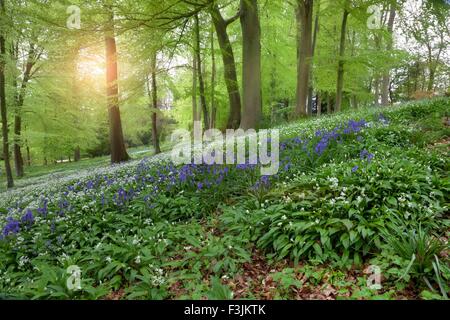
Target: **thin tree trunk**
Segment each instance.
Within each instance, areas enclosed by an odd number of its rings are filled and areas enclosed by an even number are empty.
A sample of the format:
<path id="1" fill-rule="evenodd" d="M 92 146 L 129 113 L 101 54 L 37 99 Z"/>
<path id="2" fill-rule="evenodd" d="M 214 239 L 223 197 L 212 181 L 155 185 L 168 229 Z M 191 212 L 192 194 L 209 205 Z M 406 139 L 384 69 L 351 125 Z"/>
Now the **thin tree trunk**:
<path id="1" fill-rule="evenodd" d="M 339 112 L 341 109 L 343 95 L 344 79 L 344 62 L 346 37 L 347 23 L 349 13 L 346 6 L 344 10 L 342 21 L 341 30 L 340 42 L 339 57 L 338 69 L 337 82 L 336 93 L 335 112 Z"/>
<path id="2" fill-rule="evenodd" d="M 420 62 L 419 60 L 415 63 L 414 70 L 414 88 L 413 93 L 417 92 L 419 84 L 418 84 L 420 73 Z"/>
<path id="3" fill-rule="evenodd" d="M 25 142 L 26 146 L 27 160 L 27 166 L 31 166 L 31 155 L 30 150 L 27 139 Z"/>
<path id="4" fill-rule="evenodd" d="M 18 81 L 14 80 L 14 87 L 16 91 L 15 99 L 14 118 L 14 144 L 13 148 L 14 156 L 14 161 L 16 173 L 17 177 L 23 177 L 24 173 L 24 169 L 23 167 L 24 163 L 23 158 L 21 151 L 21 131 L 22 121 L 21 110 L 23 106 L 25 97 L 26 88 L 30 79 L 32 69 L 35 63 L 35 49 L 33 44 L 30 44 L 30 47 L 24 72 L 22 82 L 19 88 L 17 88 L 17 82 Z M 18 57 L 13 57 L 16 59 Z"/>
<path id="5" fill-rule="evenodd" d="M 77 162 L 81 160 L 81 151 L 79 146 L 77 146 L 74 151 L 74 161 Z"/>
<path id="6" fill-rule="evenodd" d="M 77 77 L 77 63 L 79 56 L 81 48 L 80 44 L 77 43 L 74 47 L 72 54 L 73 54 L 72 59 L 72 100 L 72 106 L 76 111 L 81 111 L 79 102 L 80 96 L 80 88 L 79 83 Z M 75 162 L 79 162 L 81 159 L 81 149 L 78 144 L 80 139 L 78 134 L 74 136 L 74 143 L 76 146 L 73 153 Z M 74 123 L 77 132 L 83 129 L 81 129 L 79 124 L 80 120 L 77 118 Z"/>
<path id="7" fill-rule="evenodd" d="M 241 14 L 240 19 L 242 32 L 243 50 L 243 72 L 242 76 L 243 86 L 243 108 L 241 124 L 241 128 L 245 130 L 252 128 L 256 129 L 259 125 L 262 115 L 261 79 L 261 32 L 257 0 L 240 0 L 240 6 Z"/>
<path id="8" fill-rule="evenodd" d="M 152 105 L 153 109 L 152 118 L 152 138 L 155 155 L 161 153 L 158 131 L 157 130 L 157 112 L 158 108 L 157 85 L 156 73 L 157 63 L 157 54 L 156 50 L 154 50 L 152 58 L 151 82 L 152 91 Z"/>
<path id="9" fill-rule="evenodd" d="M 381 96 L 381 102 L 383 106 L 387 106 L 390 104 L 389 99 L 390 74 L 390 70 L 387 70 L 383 75 L 382 81 Z M 389 15 L 387 28 L 389 36 L 389 39 L 388 39 L 386 48 L 388 52 L 392 50 L 393 44 L 393 31 L 394 21 L 396 14 L 396 8 L 394 4 L 391 4 Z"/>
<path id="10" fill-rule="evenodd" d="M 297 20 L 297 30 L 298 34 L 297 37 L 298 51 L 297 74 L 297 82 L 296 103 L 295 116 L 306 116 L 308 112 L 307 107 L 308 90 L 309 84 L 311 60 L 312 56 L 312 31 L 313 9 L 313 0 L 297 0 L 296 16 Z"/>
<path id="11" fill-rule="evenodd" d="M 374 73 L 374 82 L 373 86 L 374 90 L 374 104 L 375 106 L 379 106 L 380 102 L 380 76 L 377 72 L 375 75 Z M 374 41 L 376 50 L 381 50 L 381 41 L 379 35 L 375 34 L 374 37 Z"/>
<path id="12" fill-rule="evenodd" d="M 429 79 L 427 89 L 428 93 L 429 92 L 433 91 L 434 87 L 434 83 L 435 79 L 436 68 L 435 66 L 431 66 L 429 69 Z"/>
<path id="13" fill-rule="evenodd" d="M 317 10 L 314 24 L 314 28 L 312 44 L 312 59 L 314 58 L 317 40 L 320 24 L 319 26 L 320 8 L 320 1 L 318 1 L 317 4 Z M 308 98 L 308 114 L 312 116 L 312 102 L 313 98 L 314 90 L 312 82 L 313 78 L 313 61 L 311 61 L 310 76 L 310 80 Z"/>
<path id="14" fill-rule="evenodd" d="M 21 125 L 22 121 L 21 117 L 19 113 L 15 113 L 17 114 L 14 117 L 14 146 L 13 144 L 14 160 L 15 168 L 17 177 L 22 177 L 24 176 L 23 159 L 21 151 L 21 143 L 20 139 L 21 131 Z"/>
<path id="15" fill-rule="evenodd" d="M 356 95 L 354 93 L 352 96 L 352 104 L 354 109 L 358 109 L 358 100 Z"/>
<path id="16" fill-rule="evenodd" d="M 210 34 L 211 42 L 211 107 L 210 128 L 215 128 L 216 124 L 216 114 L 217 110 L 215 98 L 216 75 L 216 60 L 215 56 L 214 37 L 214 25 L 211 25 L 211 30 Z"/>
<path id="17" fill-rule="evenodd" d="M 205 130 L 209 128 L 210 121 L 209 120 L 209 115 L 207 106 L 206 101 L 205 86 L 203 78 L 203 74 L 201 58 L 200 37 L 200 30 L 198 14 L 194 15 L 195 25 L 195 50 L 197 66 L 197 71 L 199 83 L 199 88 L 201 108 L 203 115 L 203 121 Z"/>
<path id="18" fill-rule="evenodd" d="M 380 102 L 379 103 L 380 91 L 380 83 L 379 76 L 377 75 L 374 82 L 374 102 L 375 106 L 379 106 Z"/>
<path id="19" fill-rule="evenodd" d="M 130 159 L 125 147 L 122 127 L 120 113 L 118 92 L 119 94 L 118 81 L 117 52 L 114 31 L 114 14 L 111 8 L 108 8 L 109 12 L 109 18 L 105 35 L 106 59 L 106 77 L 107 99 L 107 104 L 109 117 L 110 133 L 111 163 L 119 163 Z"/>
<path id="20" fill-rule="evenodd" d="M 330 92 L 327 92 L 327 113 L 328 115 L 332 113 L 332 107 L 331 96 Z"/>
<path id="21" fill-rule="evenodd" d="M 10 163 L 9 146 L 8 134 L 7 111 L 6 98 L 5 67 L 6 65 L 4 60 L 6 53 L 4 33 L 0 30 L 0 109 L 2 125 L 3 150 L 3 154 L 5 165 L 5 171 L 7 182 L 7 187 L 11 189 L 14 185 L 11 167 Z M 5 5 L 4 0 L 0 0 L 0 12 L 2 19 L 5 15 Z"/>
<path id="22" fill-rule="evenodd" d="M 241 120 L 241 101 L 237 77 L 236 67 L 233 49 L 226 30 L 229 23 L 229 21 L 225 21 L 220 12 L 218 5 L 214 4 L 212 7 L 211 12 L 212 17 L 222 54 L 225 82 L 228 92 L 230 107 L 230 112 L 227 124 L 227 128 L 237 129 L 239 127 Z"/>
<path id="23" fill-rule="evenodd" d="M 193 122 L 193 126 L 196 121 L 199 121 L 198 113 L 197 94 L 197 60 L 195 52 L 195 50 L 193 50 L 193 54 L 192 69 L 193 70 L 192 77 L 192 102 Z"/>
<path id="24" fill-rule="evenodd" d="M 321 116 L 322 102 L 321 96 L 319 91 L 316 96 L 317 113 L 317 116 L 319 117 Z"/>

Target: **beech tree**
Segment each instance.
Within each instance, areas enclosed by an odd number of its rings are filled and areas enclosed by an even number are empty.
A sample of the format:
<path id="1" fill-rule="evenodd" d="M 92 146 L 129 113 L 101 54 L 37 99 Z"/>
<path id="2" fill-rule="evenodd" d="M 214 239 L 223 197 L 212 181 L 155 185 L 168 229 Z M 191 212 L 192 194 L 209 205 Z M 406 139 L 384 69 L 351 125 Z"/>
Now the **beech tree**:
<path id="1" fill-rule="evenodd" d="M 130 159 L 125 147 L 119 106 L 118 70 L 116 41 L 115 39 L 114 16 L 113 9 L 107 5 L 105 9 L 109 12 L 108 22 L 106 26 L 105 35 L 106 59 L 106 79 L 107 105 L 109 118 L 110 132 L 111 163 L 119 163 Z"/>
<path id="2" fill-rule="evenodd" d="M 297 66 L 297 102 L 295 112 L 296 116 L 306 116 L 308 112 L 307 107 L 308 90 L 310 78 L 310 71 L 312 55 L 312 30 L 313 12 L 314 0 L 297 0 L 296 15 L 298 35 L 297 38 L 298 61 Z"/>
<path id="3" fill-rule="evenodd" d="M 217 3 L 213 3 L 210 9 L 210 11 L 215 28 L 222 55 L 222 59 L 224 68 L 224 77 L 229 98 L 230 110 L 227 124 L 227 128 L 237 129 L 240 125 L 241 121 L 241 100 L 237 77 L 236 64 L 234 56 L 234 52 L 227 32 L 227 28 L 229 25 L 240 17 L 240 12 L 234 16 L 226 20 L 224 18 L 221 13 Z"/>
<path id="4" fill-rule="evenodd" d="M 387 30 L 389 38 L 387 40 L 386 49 L 389 53 L 392 49 L 393 45 L 393 33 L 394 21 L 396 14 L 396 3 L 390 3 L 388 23 L 387 24 Z M 381 89 L 381 103 L 383 106 L 387 106 L 390 104 L 389 99 L 390 73 L 390 70 L 386 70 L 382 76 Z"/>
<path id="5" fill-rule="evenodd" d="M 242 60 L 243 66 L 242 70 L 243 102 L 243 107 L 241 123 L 240 127 L 245 130 L 258 127 L 262 117 L 261 76 L 261 35 L 258 4 L 258 0 L 240 0 L 240 17 L 242 32 L 242 45 L 243 56 Z"/>
<path id="6" fill-rule="evenodd" d="M 210 124 L 208 107 L 207 106 L 206 101 L 205 82 L 204 84 L 203 73 L 202 62 L 200 40 L 200 31 L 199 18 L 198 14 L 194 14 L 194 34 L 195 32 L 194 45 L 195 49 L 194 49 L 196 57 L 195 60 L 196 66 L 195 71 L 196 75 L 197 73 L 199 86 L 200 100 L 201 108 L 203 116 L 203 125 L 205 130 L 209 128 Z"/>
<path id="7" fill-rule="evenodd" d="M 341 111 L 342 100 L 343 96 L 344 78 L 344 64 L 345 64 L 344 60 L 346 41 L 347 24 L 349 13 L 349 7 L 350 3 L 349 0 L 345 0 L 343 12 L 342 16 L 342 20 L 340 33 L 339 54 L 337 78 L 336 91 L 335 113 Z"/>
<path id="8" fill-rule="evenodd" d="M 6 51 L 5 37 L 4 30 L 6 29 L 2 24 L 2 28 L 0 28 L 0 109 L 2 125 L 3 158 L 5 165 L 5 171 L 7 182 L 7 187 L 11 189 L 14 185 L 11 168 L 10 161 L 9 147 L 8 132 L 8 119 L 7 115 L 6 94 L 5 65 Z M 0 23 L 5 24 L 5 4 L 4 0 L 0 0 Z"/>
<path id="9" fill-rule="evenodd" d="M 151 60 L 151 89 L 149 88 L 149 92 L 151 93 L 152 109 L 152 140 L 155 154 L 161 153 L 159 137 L 157 126 L 158 104 L 157 81 L 157 50 L 153 50 L 153 54 Z"/>

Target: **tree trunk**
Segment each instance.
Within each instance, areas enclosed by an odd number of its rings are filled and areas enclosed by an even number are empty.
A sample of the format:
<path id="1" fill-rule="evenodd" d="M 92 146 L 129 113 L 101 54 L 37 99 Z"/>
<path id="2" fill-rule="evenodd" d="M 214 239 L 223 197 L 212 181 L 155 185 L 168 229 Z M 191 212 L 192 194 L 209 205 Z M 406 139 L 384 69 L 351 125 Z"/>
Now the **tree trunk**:
<path id="1" fill-rule="evenodd" d="M 347 22 L 349 13 L 345 7 L 342 20 L 341 31 L 340 41 L 339 58 L 338 68 L 337 83 L 336 93 L 335 112 L 339 112 L 341 109 L 343 95 L 344 79 L 344 61 L 346 37 Z"/>
<path id="2" fill-rule="evenodd" d="M 7 116 L 6 95 L 5 70 L 6 64 L 4 59 L 6 54 L 5 41 L 3 31 L 0 31 L 0 109 L 2 125 L 3 150 L 3 154 L 5 165 L 5 171 L 7 182 L 7 187 L 11 189 L 14 185 L 10 161 L 9 149 L 8 130 Z M 5 15 L 5 7 L 4 0 L 0 0 L 0 14 L 3 19 Z"/>
<path id="3" fill-rule="evenodd" d="M 106 30 L 105 36 L 106 58 L 106 77 L 107 99 L 107 103 L 109 118 L 110 132 L 111 163 L 119 163 L 130 159 L 125 147 L 119 107 L 118 86 L 118 79 L 117 56 L 116 44 L 114 32 L 114 15 L 112 9 L 108 7 L 109 13 L 109 19 Z"/>
<path id="4" fill-rule="evenodd" d="M 236 67 L 233 49 L 226 30 L 228 25 L 227 21 L 225 21 L 220 12 L 218 5 L 214 4 L 212 7 L 211 12 L 212 17 L 222 54 L 224 69 L 224 76 L 229 98 L 230 108 L 230 112 L 227 124 L 227 128 L 237 129 L 240 125 L 241 119 L 241 101 L 237 77 Z"/>
<path id="5" fill-rule="evenodd" d="M 207 109 L 205 90 L 205 86 L 203 78 L 203 74 L 201 58 L 200 37 L 200 30 L 198 14 L 194 15 L 195 25 L 195 50 L 197 66 L 197 71 L 199 83 L 199 88 L 201 108 L 203 115 L 204 130 L 208 129 L 210 123 L 209 118 L 208 107 Z"/>
<path id="6" fill-rule="evenodd" d="M 322 102 L 321 96 L 319 91 L 316 96 L 317 114 L 318 118 L 319 117 L 321 116 Z"/>
<path id="7" fill-rule="evenodd" d="M 313 9 L 313 0 L 297 0 L 296 16 L 297 20 L 297 45 L 298 49 L 297 76 L 296 108 L 295 113 L 296 116 L 306 116 L 308 112 L 307 107 L 308 90 L 309 86 L 310 72 L 312 53 L 312 31 Z"/>
<path id="8" fill-rule="evenodd" d="M 327 115 L 330 115 L 332 112 L 332 107 L 331 96 L 330 92 L 327 92 Z"/>
<path id="9" fill-rule="evenodd" d="M 216 116 L 217 110 L 215 98 L 216 75 L 216 60 L 215 56 L 214 39 L 214 25 L 212 25 L 211 28 L 210 36 L 211 40 L 211 107 L 210 128 L 215 128 L 216 126 Z"/>
<path id="10" fill-rule="evenodd" d="M 375 106 L 379 106 L 380 102 L 379 103 L 380 91 L 380 81 L 378 75 L 377 75 L 374 82 L 374 104 Z"/>
<path id="11" fill-rule="evenodd" d="M 354 109 L 358 109 L 358 101 L 357 96 L 353 94 L 352 97 L 352 104 Z"/>
<path id="12" fill-rule="evenodd" d="M 242 76 L 243 86 L 243 109 L 241 123 L 241 128 L 245 130 L 252 128 L 254 129 L 258 128 L 262 115 L 261 79 L 261 34 L 257 0 L 241 0 L 240 4 L 241 14 L 240 19 L 242 32 L 243 50 L 243 72 Z"/>
<path id="13" fill-rule="evenodd" d="M 157 53 L 155 49 L 152 58 L 151 82 L 152 91 L 152 106 L 154 111 L 152 114 L 152 138 L 155 155 L 161 153 L 158 131 L 157 130 L 157 112 L 158 108 L 157 85 L 156 77 L 157 59 Z"/>
<path id="14" fill-rule="evenodd" d="M 197 60 L 195 50 L 193 52 L 192 71 L 193 69 L 192 78 L 192 100 L 193 124 L 193 128 L 194 126 L 194 122 L 199 121 L 198 113 L 197 96 Z"/>
<path id="15" fill-rule="evenodd" d="M 435 66 L 431 66 L 429 69 L 429 79 L 427 89 L 428 93 L 429 92 L 433 91 L 434 87 L 434 82 L 436 70 L 436 68 Z"/>
<path id="16" fill-rule="evenodd" d="M 390 74 L 390 70 L 387 70 L 383 76 L 381 86 L 382 84 L 381 93 L 381 100 L 382 106 L 387 106 L 390 104 L 389 99 Z M 387 51 L 391 51 L 393 46 L 393 31 L 394 21 L 396 14 L 396 8 L 394 4 L 391 4 L 388 22 L 387 28 L 389 36 L 386 47 Z"/>
<path id="17" fill-rule="evenodd" d="M 18 81 L 14 80 L 14 88 L 16 91 L 15 97 L 14 120 L 14 144 L 13 148 L 14 156 L 14 161 L 16 173 L 17 177 L 23 177 L 24 173 L 24 169 L 23 167 L 24 163 L 23 158 L 21 151 L 21 128 L 22 124 L 21 111 L 24 103 L 26 88 L 30 79 L 32 69 L 35 63 L 35 49 L 34 45 L 30 42 L 30 48 L 28 52 L 27 60 L 21 84 L 19 88 L 17 88 L 17 82 Z M 14 59 L 18 59 L 18 57 L 13 57 Z"/>
<path id="18" fill-rule="evenodd" d="M 24 143 L 26 143 L 26 147 L 27 159 L 27 166 L 31 166 L 31 155 L 29 146 L 27 141 Z"/>
<path id="19" fill-rule="evenodd" d="M 14 161 L 16 172 L 17 177 L 22 177 L 24 176 L 23 159 L 21 151 L 21 143 L 20 139 L 21 131 L 21 117 L 17 112 L 14 118 L 14 144 L 13 148 L 14 156 Z"/>
<path id="20" fill-rule="evenodd" d="M 317 10 L 314 25 L 314 29 L 312 43 L 312 59 L 314 58 L 317 40 L 320 24 L 319 26 L 320 6 L 320 1 L 318 1 L 317 4 Z M 312 113 L 312 103 L 314 91 L 313 85 L 312 80 L 313 82 L 313 61 L 311 61 L 310 74 L 310 78 L 308 98 L 308 113 L 311 117 Z"/>
<path id="21" fill-rule="evenodd" d="M 81 151 L 79 146 L 77 146 L 74 151 L 74 161 L 77 162 L 81 160 Z"/>

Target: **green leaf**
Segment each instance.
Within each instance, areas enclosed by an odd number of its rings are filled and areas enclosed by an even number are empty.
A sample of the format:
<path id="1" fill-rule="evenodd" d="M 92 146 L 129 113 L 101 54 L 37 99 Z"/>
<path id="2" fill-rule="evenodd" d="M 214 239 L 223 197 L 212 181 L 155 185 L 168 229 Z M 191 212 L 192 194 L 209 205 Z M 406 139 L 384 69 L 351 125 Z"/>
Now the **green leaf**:
<path id="1" fill-rule="evenodd" d="M 397 205 L 397 199 L 391 196 L 387 198 L 387 202 L 392 205 L 396 207 Z"/>

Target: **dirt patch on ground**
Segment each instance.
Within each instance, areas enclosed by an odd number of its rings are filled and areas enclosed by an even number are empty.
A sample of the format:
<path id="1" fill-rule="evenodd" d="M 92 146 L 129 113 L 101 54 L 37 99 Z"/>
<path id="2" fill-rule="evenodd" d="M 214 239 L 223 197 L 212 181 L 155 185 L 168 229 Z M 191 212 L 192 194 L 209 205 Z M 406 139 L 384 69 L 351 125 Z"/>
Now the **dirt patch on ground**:
<path id="1" fill-rule="evenodd" d="M 252 299 L 269 300 L 283 298 L 281 299 L 302 300 L 334 300 L 340 298 L 356 298 L 352 295 L 366 285 L 358 283 L 364 275 L 367 275 L 368 266 L 362 268 L 346 270 L 340 273 L 340 284 L 336 284 L 335 273 L 325 266 L 320 266 L 314 267 L 315 275 L 320 274 L 319 278 L 315 278 L 310 274 L 306 274 L 301 263 L 295 267 L 291 261 L 284 260 L 274 265 L 270 265 L 264 255 L 256 249 L 253 253 L 251 261 L 243 265 L 241 274 L 231 279 L 222 280 L 224 284 L 228 285 L 234 294 L 234 299 Z M 284 286 L 278 281 L 274 280 L 274 274 L 281 272 L 287 268 L 295 269 L 292 277 L 297 281 L 297 285 L 288 286 Z M 410 299 L 417 299 L 417 292 L 414 291 L 414 285 L 397 292 L 394 298 L 399 300 Z M 372 292 L 375 294 L 382 294 L 386 291 L 382 290 Z M 364 297 L 355 297 L 360 300 L 365 299 Z M 283 297 L 278 296 L 283 291 Z"/>
<path id="2" fill-rule="evenodd" d="M 439 149 L 441 150 L 446 149 L 446 151 L 450 151 L 450 137 L 446 137 L 446 138 L 440 140 L 433 143 L 429 145 L 429 148 L 434 149 Z"/>
<path id="3" fill-rule="evenodd" d="M 114 291 L 108 294 L 104 299 L 105 300 L 121 300 L 125 294 L 125 290 L 123 289 L 119 289 L 118 291 Z"/>

